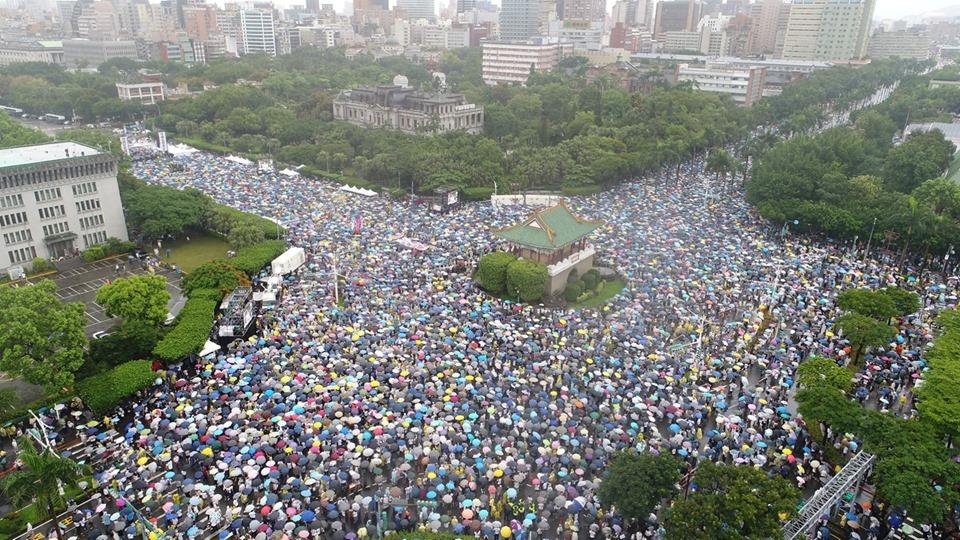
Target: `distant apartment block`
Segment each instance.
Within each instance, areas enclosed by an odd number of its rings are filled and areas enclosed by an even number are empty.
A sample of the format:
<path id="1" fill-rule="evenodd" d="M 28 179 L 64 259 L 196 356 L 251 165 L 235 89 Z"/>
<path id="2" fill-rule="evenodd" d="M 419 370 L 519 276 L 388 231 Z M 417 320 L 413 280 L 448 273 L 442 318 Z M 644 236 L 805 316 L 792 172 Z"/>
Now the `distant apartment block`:
<path id="1" fill-rule="evenodd" d="M 385 85 L 372 88 L 358 88 L 342 91 L 333 102 L 334 118 L 359 126 L 373 128 L 388 128 L 414 134 L 434 134 L 460 130 L 475 134 L 482 132 L 484 119 L 483 106 L 467 103 L 463 94 L 425 93 L 401 86 Z"/>
<path id="2" fill-rule="evenodd" d="M 765 81 L 766 69 L 762 67 L 746 68 L 735 68 L 723 65 L 692 66 L 688 64 L 679 64 L 676 69 L 676 78 L 678 82 L 688 81 L 693 83 L 695 88 L 704 91 L 729 95 L 735 103 L 748 107 L 762 98 Z"/>
<path id="3" fill-rule="evenodd" d="M 839 61 L 858 60 L 866 58 L 871 23 L 876 0 L 794 0 L 790 5 L 784 36 L 781 56 L 786 59 Z"/>
<path id="4" fill-rule="evenodd" d="M 877 31 L 872 35 L 868 48 L 868 56 L 872 59 L 884 59 L 896 57 L 907 59 L 908 58 L 923 60 L 929 58 L 931 54 L 932 42 L 925 28 L 921 27 L 914 28 L 898 31 Z"/>
<path id="5" fill-rule="evenodd" d="M 572 45 L 541 40 L 533 40 L 521 42 L 482 42 L 482 76 L 485 83 L 491 85 L 502 83 L 514 83 L 525 84 L 532 72 L 547 72 L 552 70 L 564 56 L 571 54 L 573 49 Z"/>
<path id="6" fill-rule="evenodd" d="M 69 66 L 78 66 L 85 65 L 89 67 L 96 67 L 112 58 L 126 58 L 135 60 L 139 58 L 136 42 L 132 40 L 123 40 L 103 41 L 83 39 L 63 39 L 64 62 Z"/>
<path id="7" fill-rule="evenodd" d="M 240 10 L 240 29 L 243 54 L 266 54 L 274 57 L 277 53 L 274 18 L 272 10 L 264 9 Z"/>

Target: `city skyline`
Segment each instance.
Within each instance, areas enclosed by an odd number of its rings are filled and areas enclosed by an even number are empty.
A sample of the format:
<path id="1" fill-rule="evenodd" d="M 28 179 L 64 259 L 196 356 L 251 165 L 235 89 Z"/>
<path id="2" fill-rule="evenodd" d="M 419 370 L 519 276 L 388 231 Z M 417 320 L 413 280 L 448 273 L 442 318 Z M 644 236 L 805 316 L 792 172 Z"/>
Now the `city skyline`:
<path id="1" fill-rule="evenodd" d="M 874 16 L 875 20 L 890 19 L 909 17 L 942 10 L 946 11 L 946 15 L 960 15 L 960 0 L 924 0 L 917 2 L 906 3 L 901 0 L 877 0 L 877 3 Z M 272 0 L 276 6 L 284 6 L 303 5 L 305 0 Z M 337 12 L 342 11 L 347 0 L 331 0 L 323 3 L 333 3 Z M 607 12 L 611 10 L 617 0 L 606 0 Z M 210 3 L 222 5 L 233 0 L 209 0 Z M 396 4 L 396 0 L 390 0 L 391 8 Z M 502 0 L 492 0 L 494 4 L 500 4 Z"/>

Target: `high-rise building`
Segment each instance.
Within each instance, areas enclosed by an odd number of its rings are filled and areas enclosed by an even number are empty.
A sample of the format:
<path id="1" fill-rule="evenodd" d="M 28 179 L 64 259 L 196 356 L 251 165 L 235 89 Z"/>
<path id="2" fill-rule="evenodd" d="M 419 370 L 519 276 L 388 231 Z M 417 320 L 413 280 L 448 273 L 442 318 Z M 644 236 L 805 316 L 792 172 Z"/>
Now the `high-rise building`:
<path id="1" fill-rule="evenodd" d="M 434 0 L 397 0 L 397 8 L 403 11 L 408 19 L 431 19 L 435 17 L 435 7 Z M 358 2 L 361 0 L 355 0 Z"/>
<path id="2" fill-rule="evenodd" d="M 859 60 L 866 57 L 871 23 L 876 0 L 794 0 L 790 7 L 782 53 L 784 59 L 813 60 L 832 60 L 836 61 Z"/>
<path id="3" fill-rule="evenodd" d="M 605 0 L 557 0 L 557 18 L 563 20 L 603 20 L 605 17 Z"/>
<path id="4" fill-rule="evenodd" d="M 244 9 L 239 11 L 240 17 L 240 27 L 242 50 L 242 54 L 254 54 L 261 53 L 276 57 L 276 42 L 274 18 L 273 11 L 268 9 Z"/>
<path id="5" fill-rule="evenodd" d="M 457 14 L 469 13 L 478 8 L 477 0 L 457 0 Z"/>
<path id="6" fill-rule="evenodd" d="M 691 32 L 696 30 L 702 15 L 702 3 L 697 0 L 665 0 L 657 3 L 654 33 L 658 36 L 662 36 L 667 32 Z"/>
<path id="7" fill-rule="evenodd" d="M 502 0 L 500 16 L 500 39 L 507 41 L 523 41 L 541 35 L 542 2 L 538 0 Z"/>
<path id="8" fill-rule="evenodd" d="M 924 60 L 930 57 L 932 42 L 926 28 L 922 26 L 916 26 L 908 29 L 896 31 L 885 31 L 879 30 L 872 35 L 868 49 L 868 56 L 872 59 L 882 59 L 894 57 Z"/>
<path id="9" fill-rule="evenodd" d="M 320 0 L 306 0 L 305 8 L 307 12 L 314 14 L 320 13 Z"/>
<path id="10" fill-rule="evenodd" d="M 204 5 L 202 6 L 188 6 L 183 8 L 184 18 L 184 22 L 183 29 L 190 38 L 201 41 L 205 41 L 209 39 L 211 34 L 215 34 L 219 32 L 217 24 L 217 11 L 215 7 L 211 5 Z"/>
<path id="11" fill-rule="evenodd" d="M 747 53 L 753 55 L 771 54 L 776 50 L 776 45 L 778 25 L 784 6 L 783 0 L 759 0 L 750 6 L 750 27 L 747 44 Z"/>

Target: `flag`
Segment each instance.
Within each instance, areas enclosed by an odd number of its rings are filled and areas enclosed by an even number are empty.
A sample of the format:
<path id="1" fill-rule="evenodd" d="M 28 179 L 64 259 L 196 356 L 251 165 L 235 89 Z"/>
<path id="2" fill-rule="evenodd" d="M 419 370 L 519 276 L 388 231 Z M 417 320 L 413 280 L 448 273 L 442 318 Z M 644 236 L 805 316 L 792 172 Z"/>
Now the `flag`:
<path id="1" fill-rule="evenodd" d="M 354 215 L 353 220 L 353 225 L 354 229 L 353 234 L 356 235 L 360 234 L 362 226 L 362 218 L 358 215 Z"/>

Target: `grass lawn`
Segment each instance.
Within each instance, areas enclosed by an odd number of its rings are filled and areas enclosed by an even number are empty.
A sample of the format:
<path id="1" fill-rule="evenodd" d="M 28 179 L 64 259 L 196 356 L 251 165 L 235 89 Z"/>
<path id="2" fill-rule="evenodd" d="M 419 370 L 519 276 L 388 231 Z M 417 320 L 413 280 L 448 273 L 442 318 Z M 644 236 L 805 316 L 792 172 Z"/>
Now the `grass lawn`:
<path id="1" fill-rule="evenodd" d="M 169 247 L 172 253 L 170 259 L 164 259 L 165 262 L 179 266 L 184 272 L 188 273 L 202 264 L 218 258 L 224 258 L 229 248 L 227 242 L 218 237 L 198 233 L 190 235 L 189 243 L 185 238 L 180 238 L 173 242 L 164 242 L 162 254 Z"/>
<path id="2" fill-rule="evenodd" d="M 587 308 L 594 309 L 599 307 L 619 293 L 626 285 L 625 281 L 622 278 L 618 277 L 605 283 L 597 294 L 580 302 L 569 303 L 568 307 L 580 309 Z"/>

